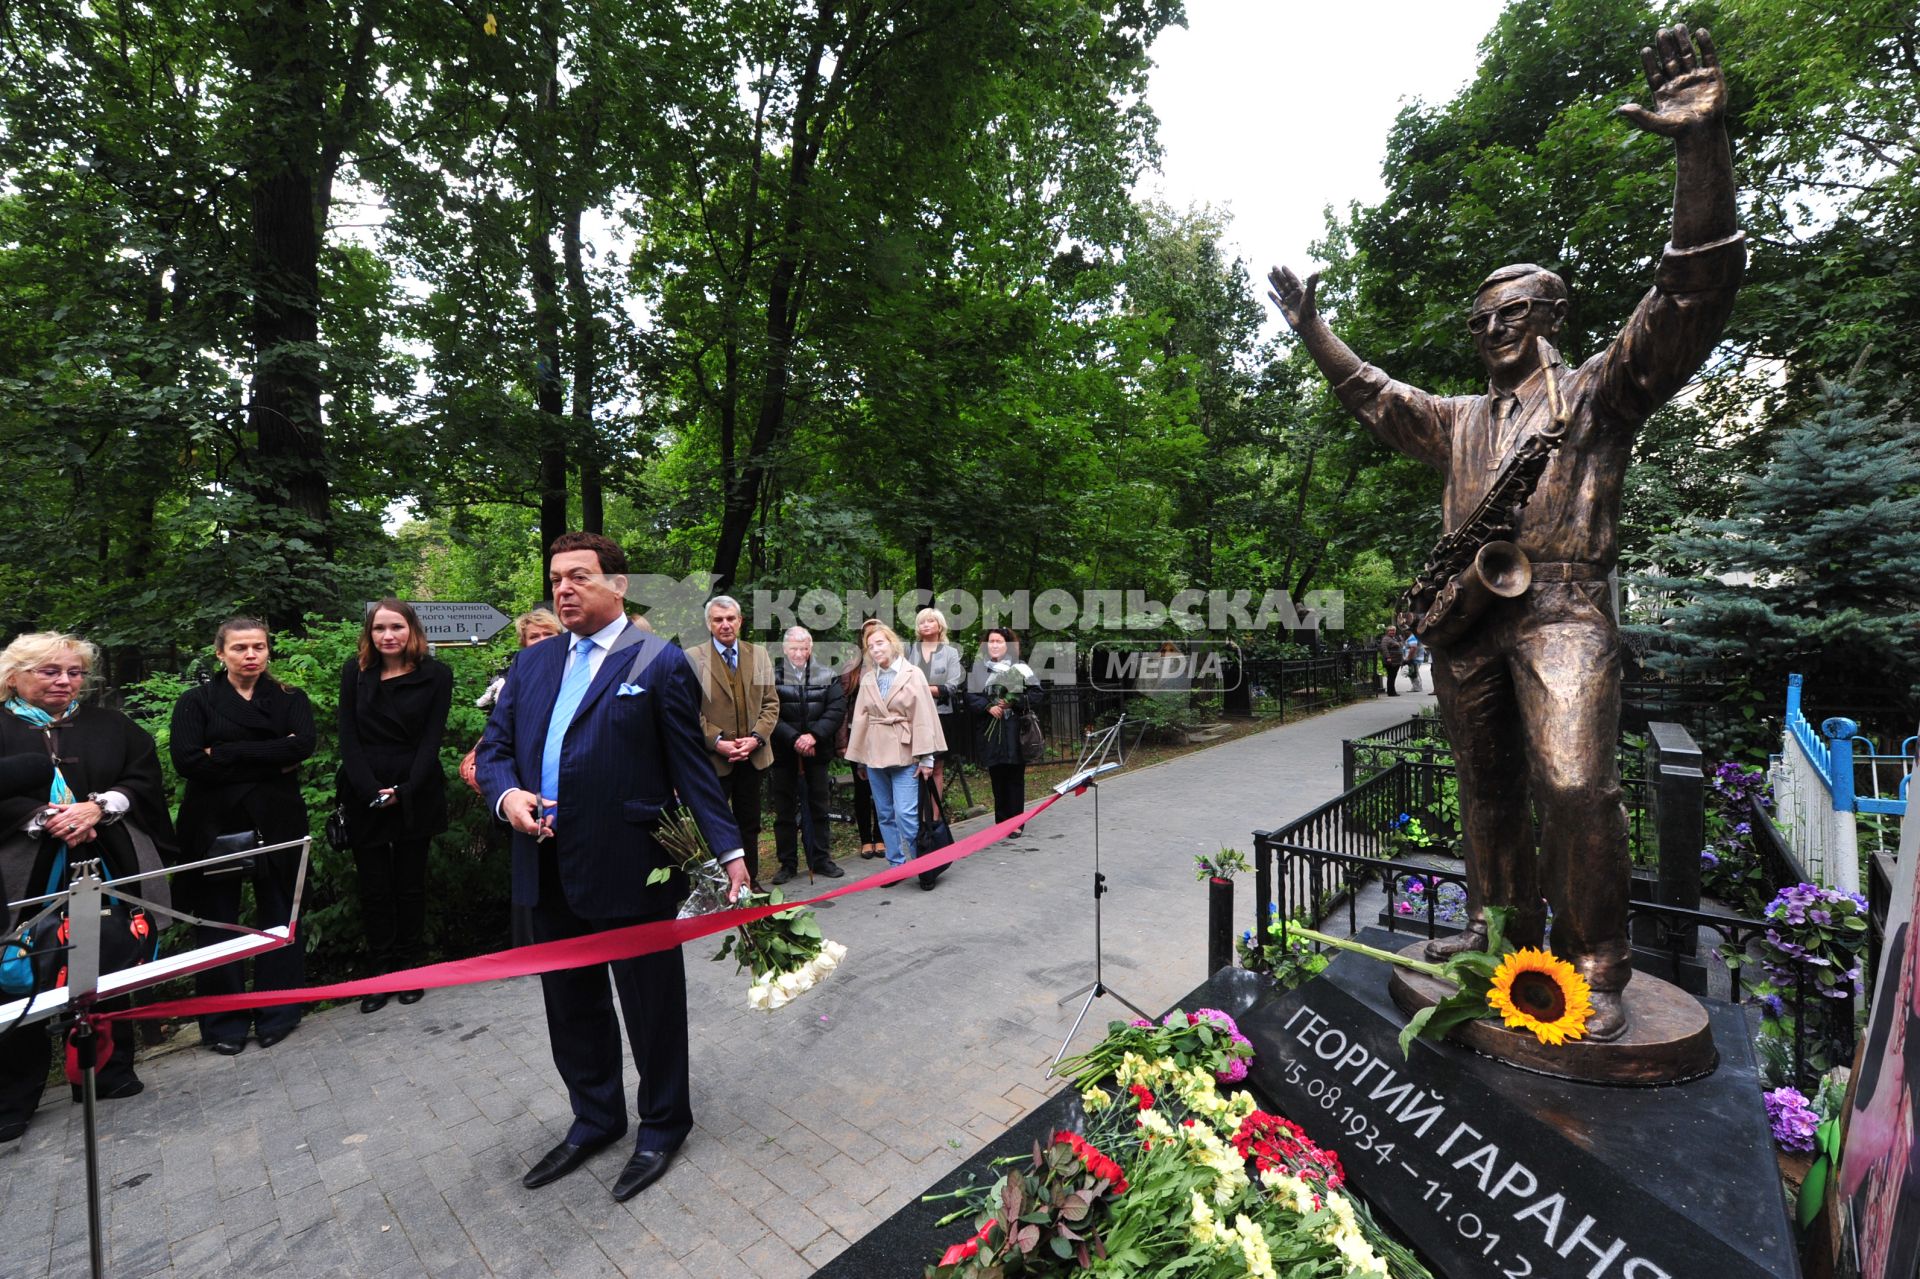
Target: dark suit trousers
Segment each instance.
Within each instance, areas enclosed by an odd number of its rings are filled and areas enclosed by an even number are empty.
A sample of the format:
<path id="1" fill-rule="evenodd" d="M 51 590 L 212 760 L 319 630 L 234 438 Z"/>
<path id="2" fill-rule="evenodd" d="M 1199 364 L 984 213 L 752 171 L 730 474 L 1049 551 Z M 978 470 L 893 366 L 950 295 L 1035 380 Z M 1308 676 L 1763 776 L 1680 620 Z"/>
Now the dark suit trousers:
<path id="1" fill-rule="evenodd" d="M 199 1020 L 203 1041 L 243 1042 L 254 1029 L 261 1037 L 290 1033 L 301 1019 L 306 1005 L 296 1003 L 258 1009 L 205 1014 Z M 305 931 L 298 930 L 292 943 L 252 959 L 254 991 L 294 989 L 304 985 Z M 204 876 L 193 892 L 197 913 L 214 921 L 233 923 L 239 921 L 244 875 Z M 254 879 L 255 908 L 253 926 L 263 930 L 287 924 L 292 909 L 291 881 L 269 871 Z M 195 992 L 198 997 L 243 993 L 245 960 L 218 966 L 195 974 Z M 204 946 L 235 938 L 232 932 L 196 925 L 196 944 Z"/>
<path id="2" fill-rule="evenodd" d="M 741 835 L 750 878 L 757 884 L 759 877 L 758 847 L 761 828 L 762 772 L 746 762 L 735 763 L 728 775 L 718 777 L 719 784 L 727 798 Z M 727 851 L 723 849 L 713 849 L 716 855 Z"/>
<path id="3" fill-rule="evenodd" d="M 799 760 L 777 760 L 769 770 L 775 819 L 774 824 L 777 856 L 781 866 L 789 870 L 797 869 L 796 834 L 804 837 L 807 862 L 817 868 L 831 859 L 828 841 L 830 834 L 829 761 L 817 756 L 804 762 L 804 784 Z M 803 814 L 800 807 L 804 802 L 806 809 Z"/>
<path id="4" fill-rule="evenodd" d="M 673 1151 L 682 1144 L 692 1128 L 684 967 L 679 946 L 630 960 L 542 974 L 541 980 L 554 1062 L 569 1092 L 575 1118 L 566 1140 L 580 1145 L 620 1136 L 628 1127 L 622 1075 L 622 1046 L 611 993 L 617 991 L 632 1054 L 640 1074 L 636 1100 L 639 1123 L 637 1150 Z M 561 889 L 553 844 L 547 841 L 540 849 L 539 900 L 526 914 L 533 942 L 568 939 L 673 915 L 583 920 L 568 906 Z"/>

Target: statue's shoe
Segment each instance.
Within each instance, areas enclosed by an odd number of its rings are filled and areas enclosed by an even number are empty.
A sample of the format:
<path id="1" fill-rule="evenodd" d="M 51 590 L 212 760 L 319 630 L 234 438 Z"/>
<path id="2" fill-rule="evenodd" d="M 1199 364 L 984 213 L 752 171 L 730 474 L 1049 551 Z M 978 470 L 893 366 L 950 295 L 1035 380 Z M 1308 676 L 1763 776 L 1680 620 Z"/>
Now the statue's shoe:
<path id="1" fill-rule="evenodd" d="M 1588 1041 L 1610 1042 L 1619 1038 L 1626 1029 L 1627 1023 L 1622 992 L 1593 990 L 1589 993 L 1593 1011 L 1586 1023 L 1584 1036 Z"/>
<path id="2" fill-rule="evenodd" d="M 1468 951 L 1483 951 L 1487 949 L 1488 937 L 1483 929 L 1470 928 L 1453 937 L 1435 938 L 1427 942 L 1424 953 L 1428 961 L 1443 962 L 1457 954 Z"/>

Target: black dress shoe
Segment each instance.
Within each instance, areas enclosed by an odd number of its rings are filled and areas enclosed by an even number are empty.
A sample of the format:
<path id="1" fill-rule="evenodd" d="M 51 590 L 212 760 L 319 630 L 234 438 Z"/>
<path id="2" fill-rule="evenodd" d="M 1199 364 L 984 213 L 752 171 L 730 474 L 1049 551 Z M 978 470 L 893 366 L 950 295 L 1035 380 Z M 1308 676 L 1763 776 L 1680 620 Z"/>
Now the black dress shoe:
<path id="1" fill-rule="evenodd" d="M 794 879 L 798 873 L 795 869 L 782 866 L 771 878 L 771 883 L 776 886 L 784 884 Z"/>
<path id="2" fill-rule="evenodd" d="M 614 1183 L 611 1195 L 616 1202 L 623 1202 L 632 1198 L 663 1175 L 672 1161 L 673 1152 L 661 1151 L 636 1151 Z"/>
<path id="3" fill-rule="evenodd" d="M 812 867 L 815 874 L 828 878 L 838 878 L 843 877 L 845 873 L 836 861 L 829 860 Z"/>
<path id="4" fill-rule="evenodd" d="M 275 1033 L 264 1033 L 257 1035 L 258 1046 L 263 1050 L 271 1047 L 284 1040 L 293 1031 L 289 1030 Z"/>
<path id="5" fill-rule="evenodd" d="M 389 999 L 388 994 L 373 994 L 362 998 L 359 1005 L 359 1011 L 364 1014 L 374 1012 L 385 1006 Z"/>
<path id="6" fill-rule="evenodd" d="M 522 1178 L 522 1185 L 528 1189 L 536 1189 L 567 1175 L 578 1168 L 593 1155 L 610 1144 L 616 1138 L 606 1138 L 583 1144 L 575 1144 L 563 1141 L 547 1152 Z"/>
<path id="7" fill-rule="evenodd" d="M 411 1005 L 419 1002 L 424 998 L 425 990 L 412 990 L 398 993 L 397 998 L 398 1002 L 403 1005 Z"/>
<path id="8" fill-rule="evenodd" d="M 217 1054 L 230 1057 L 240 1055 L 246 1048 L 245 1041 L 211 1040 L 206 1042 L 205 1046 Z"/>
<path id="9" fill-rule="evenodd" d="M 23 1137 L 28 1129 L 28 1123 L 23 1121 L 0 1125 L 0 1144 L 10 1143 Z"/>

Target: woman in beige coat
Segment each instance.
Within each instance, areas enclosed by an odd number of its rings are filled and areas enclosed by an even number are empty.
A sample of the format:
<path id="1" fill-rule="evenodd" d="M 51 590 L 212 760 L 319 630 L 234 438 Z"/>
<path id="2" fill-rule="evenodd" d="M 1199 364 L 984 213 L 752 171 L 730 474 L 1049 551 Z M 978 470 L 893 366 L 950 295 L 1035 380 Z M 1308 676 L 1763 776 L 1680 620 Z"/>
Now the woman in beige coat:
<path id="1" fill-rule="evenodd" d="M 934 755 L 946 749 L 946 741 L 925 676 L 904 658 L 902 642 L 895 632 L 883 624 L 874 627 L 865 635 L 866 667 L 860 678 L 853 710 L 846 758 L 865 767 L 889 864 L 902 865 L 915 855 L 918 826 L 918 790 L 920 781 L 932 777 Z"/>

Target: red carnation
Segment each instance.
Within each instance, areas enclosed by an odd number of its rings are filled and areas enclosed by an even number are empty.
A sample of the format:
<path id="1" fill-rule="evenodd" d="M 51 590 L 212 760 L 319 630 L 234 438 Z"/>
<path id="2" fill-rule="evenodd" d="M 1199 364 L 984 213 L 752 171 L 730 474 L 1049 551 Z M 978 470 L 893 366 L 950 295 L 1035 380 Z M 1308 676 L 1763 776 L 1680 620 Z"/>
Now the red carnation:
<path id="1" fill-rule="evenodd" d="M 1054 1143 L 1068 1145 L 1091 1174 L 1109 1182 L 1115 1195 L 1123 1194 L 1128 1187 L 1121 1167 L 1077 1134 L 1062 1131 L 1054 1135 Z"/>
<path id="2" fill-rule="evenodd" d="M 1134 1084 L 1129 1087 L 1129 1091 L 1136 1099 L 1138 1103 L 1138 1109 L 1145 1109 L 1152 1108 L 1155 1104 L 1154 1094 L 1142 1084 Z"/>

